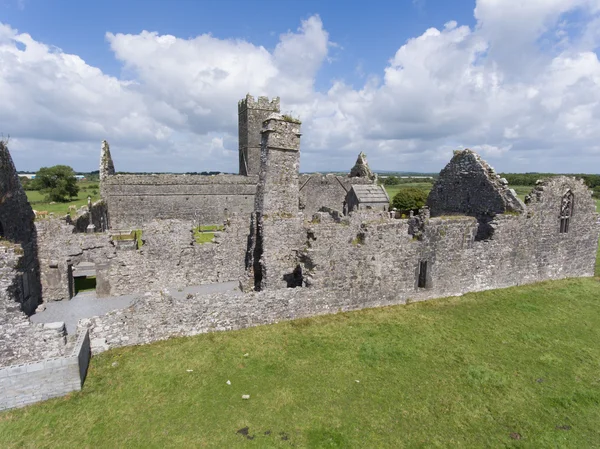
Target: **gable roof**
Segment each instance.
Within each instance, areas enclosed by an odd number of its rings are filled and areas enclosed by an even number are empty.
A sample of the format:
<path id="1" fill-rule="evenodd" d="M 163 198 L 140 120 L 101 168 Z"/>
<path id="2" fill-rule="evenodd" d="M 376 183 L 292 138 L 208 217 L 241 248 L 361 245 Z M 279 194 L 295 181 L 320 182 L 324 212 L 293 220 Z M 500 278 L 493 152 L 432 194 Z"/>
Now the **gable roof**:
<path id="1" fill-rule="evenodd" d="M 365 185 L 353 185 L 351 189 L 354 193 L 359 202 L 364 203 L 389 203 L 390 201 L 386 191 L 383 186 L 371 184 Z"/>

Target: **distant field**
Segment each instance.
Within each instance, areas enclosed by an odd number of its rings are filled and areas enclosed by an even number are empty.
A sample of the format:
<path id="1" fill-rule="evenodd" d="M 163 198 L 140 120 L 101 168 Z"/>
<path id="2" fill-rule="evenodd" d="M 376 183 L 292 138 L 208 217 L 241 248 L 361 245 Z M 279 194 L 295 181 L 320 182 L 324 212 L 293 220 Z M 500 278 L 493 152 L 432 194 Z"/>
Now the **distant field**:
<path id="1" fill-rule="evenodd" d="M 429 192 L 433 184 L 427 183 L 410 183 L 406 184 L 391 186 L 384 186 L 391 200 L 400 189 L 407 187 L 413 187 L 420 188 L 428 192 Z M 531 186 L 523 186 L 517 185 L 513 186 L 509 186 L 516 191 L 518 197 L 522 200 L 524 200 L 526 195 L 532 191 L 533 187 Z M 600 212 L 600 199 L 596 199 L 596 210 Z"/>
<path id="2" fill-rule="evenodd" d="M 37 191 L 26 191 L 27 197 L 31 205 L 34 210 L 52 212 L 57 215 L 67 215 L 69 208 L 69 206 L 74 205 L 78 208 L 87 204 L 88 195 L 92 197 L 92 202 L 96 201 L 100 199 L 99 188 L 99 182 L 81 181 L 76 184 L 80 187 L 80 190 L 77 199 L 66 203 L 59 203 L 51 204 L 44 199 L 44 195 Z"/>
<path id="3" fill-rule="evenodd" d="M 424 190 L 428 193 L 431 189 L 432 185 L 431 183 L 422 183 L 416 182 L 414 183 L 409 183 L 397 185 L 389 186 L 385 186 L 385 188 L 391 201 L 398 192 L 401 189 L 410 187 L 417 188 Z"/>

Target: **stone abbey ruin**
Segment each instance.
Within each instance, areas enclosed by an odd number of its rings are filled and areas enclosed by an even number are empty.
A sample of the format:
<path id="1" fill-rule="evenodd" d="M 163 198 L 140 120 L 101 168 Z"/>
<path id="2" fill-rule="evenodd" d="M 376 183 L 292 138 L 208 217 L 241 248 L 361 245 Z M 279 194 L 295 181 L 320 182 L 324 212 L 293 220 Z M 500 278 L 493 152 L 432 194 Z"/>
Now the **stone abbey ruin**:
<path id="1" fill-rule="evenodd" d="M 540 180 L 523 203 L 489 164 L 471 150 L 457 151 L 440 174 L 423 209 L 405 219 L 389 210 L 389 197 L 378 184 L 362 153 L 348 175 L 299 174 L 301 123 L 279 113 L 279 99 L 245 97 L 239 104 L 239 175 L 116 174 L 108 143 L 102 142 L 100 163 L 101 199 L 76 217 L 36 220 L 21 186 L 6 145 L 0 146 L 0 236 L 2 313 L 0 339 L 0 409 L 20 406 L 81 388 L 91 353 L 113 347 L 145 343 L 175 336 L 238 328 L 327 313 L 396 304 L 555 279 L 593 275 L 600 230 L 600 221 L 591 192 L 580 179 L 563 176 Z M 33 323 L 54 301 L 69 301 L 77 292 L 77 278 L 95 278 L 97 299 L 131 294 L 130 306 L 80 320 L 76 331 L 66 335 L 64 323 Z M 178 293 L 191 286 L 229 282 L 236 286 L 223 291 Z M 194 235 L 210 225 L 212 240 L 200 243 Z"/>

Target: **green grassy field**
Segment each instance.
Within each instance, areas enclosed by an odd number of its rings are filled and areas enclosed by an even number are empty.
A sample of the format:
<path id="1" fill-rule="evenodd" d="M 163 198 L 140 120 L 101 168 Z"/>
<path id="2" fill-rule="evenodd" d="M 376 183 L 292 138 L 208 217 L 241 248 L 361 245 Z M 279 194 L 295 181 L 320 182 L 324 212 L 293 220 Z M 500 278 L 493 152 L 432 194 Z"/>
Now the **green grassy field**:
<path id="1" fill-rule="evenodd" d="M 600 278 L 557 281 L 466 295 L 462 297 L 299 320 L 232 332 L 208 334 L 109 351 L 93 358 L 83 391 L 29 407 L 0 414 L 0 448 L 84 447 L 160 448 L 164 447 L 255 448 L 295 447 L 306 448 L 497 447 L 593 447 L 600 444 Z"/>
<path id="2" fill-rule="evenodd" d="M 87 204 L 88 195 L 92 197 L 92 203 L 100 199 L 99 188 L 99 182 L 80 181 L 77 184 L 80 188 L 77 199 L 64 203 L 55 202 L 55 204 L 51 204 L 45 200 L 44 195 L 37 191 L 26 191 L 27 197 L 33 209 L 39 211 L 46 211 L 55 213 L 58 216 L 67 214 L 69 210 L 69 206 L 74 205 L 78 208 Z"/>

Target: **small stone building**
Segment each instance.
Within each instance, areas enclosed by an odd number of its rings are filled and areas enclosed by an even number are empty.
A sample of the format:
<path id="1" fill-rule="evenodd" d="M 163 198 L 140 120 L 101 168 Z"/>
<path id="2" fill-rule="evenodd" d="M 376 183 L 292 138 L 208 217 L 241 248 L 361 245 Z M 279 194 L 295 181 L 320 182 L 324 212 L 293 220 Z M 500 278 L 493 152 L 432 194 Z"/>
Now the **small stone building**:
<path id="1" fill-rule="evenodd" d="M 372 184 L 366 185 L 353 185 L 351 189 L 348 191 L 345 202 L 345 212 L 349 213 L 354 211 L 363 210 L 386 211 L 389 207 L 390 201 L 389 197 L 383 186 Z"/>

